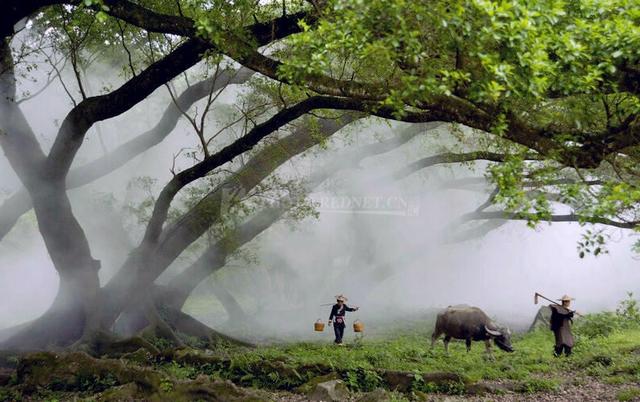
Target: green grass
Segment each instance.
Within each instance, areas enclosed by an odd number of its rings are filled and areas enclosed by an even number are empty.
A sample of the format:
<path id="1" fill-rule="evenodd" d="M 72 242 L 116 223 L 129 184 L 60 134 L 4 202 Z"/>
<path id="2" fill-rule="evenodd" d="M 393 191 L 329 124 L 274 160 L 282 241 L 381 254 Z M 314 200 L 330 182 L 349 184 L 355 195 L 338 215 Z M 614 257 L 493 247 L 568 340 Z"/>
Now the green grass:
<path id="1" fill-rule="evenodd" d="M 616 394 L 616 399 L 619 401 L 631 401 L 640 398 L 640 388 L 636 387 L 634 388 L 627 388 L 620 391 Z"/>
<path id="2" fill-rule="evenodd" d="M 441 372 L 453 372 L 464 376 L 473 382 L 481 380 L 512 380 L 518 383 L 522 392 L 536 392 L 556 389 L 561 382 L 567 380 L 567 373 L 572 373 L 575 382 L 579 382 L 579 375 L 599 377 L 602 381 L 617 384 L 621 384 L 640 381 L 640 326 L 635 325 L 631 328 L 616 329 L 603 336 L 587 331 L 588 336 L 577 331 L 573 356 L 557 358 L 552 355 L 553 335 L 548 329 L 513 337 L 514 353 L 506 353 L 494 347 L 493 360 L 487 359 L 482 342 L 475 342 L 468 354 L 463 342 L 451 342 L 449 356 L 445 352 L 441 340 L 432 350 L 430 346 L 430 331 L 413 328 L 392 339 L 366 339 L 353 341 L 341 348 L 329 343 L 310 342 L 276 345 L 241 351 L 227 350 L 225 354 L 232 362 L 231 369 L 216 374 L 250 385 L 269 388 L 294 388 L 309 379 L 296 373 L 298 368 L 316 365 L 327 366 L 336 372 L 340 372 L 351 389 L 370 390 L 381 384 L 376 370 L 380 369 L 406 371 L 418 373 Z M 271 370 L 255 370 L 265 362 L 277 362 L 294 375 L 275 373 Z"/>
<path id="3" fill-rule="evenodd" d="M 390 393 L 393 400 L 404 401 L 422 393 L 437 392 L 462 395 L 474 382 L 497 380 L 517 391 L 525 393 L 553 392 L 566 383 L 578 386 L 595 377 L 601 382 L 618 385 L 616 397 L 619 401 L 636 400 L 640 395 L 640 323 L 621 321 L 612 330 L 609 324 L 603 327 L 601 316 L 575 325 L 576 343 L 573 356 L 557 358 L 552 355 L 553 336 L 550 331 L 542 329 L 532 333 L 513 336 L 514 353 L 506 353 L 494 348 L 493 359 L 487 359 L 482 342 L 475 342 L 468 354 L 463 342 L 452 342 L 448 356 L 441 341 L 432 349 L 430 345 L 430 325 L 413 323 L 391 337 L 368 337 L 352 340 L 345 347 L 338 347 L 328 342 L 300 342 L 257 347 L 252 349 L 231 347 L 219 348 L 214 351 L 187 349 L 174 350 L 164 359 L 149 361 L 150 369 L 160 370 L 162 380 L 159 386 L 160 391 L 166 393 L 177 392 L 176 385 L 203 375 L 213 379 L 229 379 L 238 385 L 274 390 L 297 390 L 303 394 L 314 387 L 315 383 L 340 377 L 352 391 L 371 391 L 381 387 L 391 388 L 388 376 L 390 371 L 401 371 L 409 374 L 400 376 L 411 383 L 399 393 Z M 71 396 L 88 397 L 115 384 L 109 377 L 105 379 L 79 375 L 73 394 L 55 391 L 53 386 L 44 387 L 34 394 L 39 400 L 52 399 L 69 400 Z M 426 382 L 422 374 L 436 372 L 459 373 L 466 381 Z M 20 400 L 20 391 L 16 388 L 0 389 L 0 400 Z"/>

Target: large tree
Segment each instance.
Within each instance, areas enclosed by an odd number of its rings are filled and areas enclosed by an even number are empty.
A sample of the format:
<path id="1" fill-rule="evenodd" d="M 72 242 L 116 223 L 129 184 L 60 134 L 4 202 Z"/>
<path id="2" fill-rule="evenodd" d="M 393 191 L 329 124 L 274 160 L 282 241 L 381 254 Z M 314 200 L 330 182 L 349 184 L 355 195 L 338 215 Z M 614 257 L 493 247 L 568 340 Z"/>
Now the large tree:
<path id="1" fill-rule="evenodd" d="M 414 123 L 449 122 L 458 142 L 457 148 L 396 173 L 398 178 L 432 164 L 485 160 L 495 161 L 488 173 L 496 188 L 489 200 L 472 218 L 516 218 L 530 221 L 561 220 L 553 212 L 558 200 L 573 210 L 564 220 L 620 224 L 635 229 L 638 200 L 635 159 L 640 133 L 638 92 L 640 27 L 637 1 L 554 2 L 541 0 L 516 2 L 468 0 L 436 2 L 385 0 L 359 1 L 124 1 L 98 0 L 72 1 L 8 1 L 0 20 L 2 64 L 0 114 L 0 144 L 24 188 L 6 200 L 0 218 L 0 237 L 5 235 L 21 214 L 33 207 L 40 232 L 61 281 L 58 295 L 47 313 L 23 328 L 6 345 L 36 348 L 53 345 L 87 344 L 99 331 L 110 331 L 120 316 L 134 317 L 131 328 L 139 329 L 138 315 L 167 333 L 175 329 L 216 336 L 179 311 L 187 294 L 212 271 L 221 266 L 236 244 L 248 241 L 284 211 L 263 206 L 240 215 L 231 233 L 218 233 L 194 266 L 173 281 L 173 289 L 157 289 L 153 283 L 182 253 L 228 219 L 252 192 L 283 163 L 327 139 L 345 125 L 368 116 Z M 93 258 L 90 244 L 71 207 L 67 191 L 101 177 L 163 140 L 182 115 L 192 124 L 200 146 L 192 165 L 174 174 L 156 196 L 141 239 L 114 277 L 106 285 L 99 282 L 100 263 Z M 33 53 L 45 58 L 60 78 L 58 58 L 68 59 L 75 81 L 72 89 L 62 85 L 73 101 L 48 150 L 44 151 L 19 103 L 36 94 L 20 94 Z M 173 98 L 156 127 L 83 167 L 71 167 L 90 129 L 133 108 L 165 85 Z M 244 83 L 254 72 L 258 75 L 253 88 L 256 94 L 239 120 L 228 122 L 229 127 L 243 122 L 239 137 L 222 139 L 205 129 L 205 117 L 223 86 Z M 88 86 L 93 61 L 122 55 L 124 74 L 116 89 L 93 95 Z M 197 202 L 176 209 L 176 197 L 205 178 L 209 180 Z M 158 299 L 171 302 L 173 327 L 167 327 L 154 307 Z M 205 98 L 199 117 L 189 113 L 190 106 Z M 188 87 L 178 96 L 179 77 L 184 77 Z M 224 167 L 232 172 L 212 180 Z M 499 211 L 485 211 L 489 204 L 503 208 Z M 249 157 L 248 163 L 235 164 L 240 157 Z M 109 43 L 109 52 L 96 53 Z"/>

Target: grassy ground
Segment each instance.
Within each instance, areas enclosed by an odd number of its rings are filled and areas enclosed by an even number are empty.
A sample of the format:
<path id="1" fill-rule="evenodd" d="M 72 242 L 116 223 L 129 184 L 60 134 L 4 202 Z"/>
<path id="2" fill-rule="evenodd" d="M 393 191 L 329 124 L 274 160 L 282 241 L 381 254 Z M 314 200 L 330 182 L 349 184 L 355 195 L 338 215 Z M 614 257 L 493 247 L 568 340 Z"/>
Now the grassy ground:
<path id="1" fill-rule="evenodd" d="M 451 343 L 449 356 L 445 352 L 441 341 L 432 350 L 428 344 L 427 332 L 404 333 L 392 339 L 377 339 L 369 340 L 365 337 L 340 347 L 325 343 L 303 343 L 263 347 L 237 354 L 230 351 L 230 356 L 237 368 L 247 368 L 247 375 L 251 376 L 249 368 L 263 361 L 280 361 L 291 367 L 315 365 L 327 365 L 346 374 L 347 385 L 356 390 L 371 390 L 381 384 L 376 369 L 408 371 L 420 373 L 439 372 L 459 373 L 473 382 L 481 380 L 514 380 L 523 384 L 524 390 L 531 392 L 556 389 L 563 375 L 570 372 L 597 377 L 608 383 L 640 383 L 640 327 L 612 331 L 608 336 L 587 336 L 578 332 L 574 354 L 568 358 L 557 358 L 552 355 L 553 337 L 551 332 L 543 330 L 524 335 L 515 335 L 513 342 L 516 351 L 510 354 L 494 349 L 493 360 L 487 358 L 483 343 L 475 343 L 468 354 L 463 343 Z M 279 387 L 277 378 L 255 378 L 254 385 L 265 387 Z"/>
<path id="2" fill-rule="evenodd" d="M 411 374 L 410 384 L 403 394 L 391 394 L 391 400 L 432 400 L 424 395 L 466 394 L 474 383 L 509 383 L 519 398 L 498 400 L 539 400 L 547 395 L 555 395 L 559 398 L 546 400 L 588 400 L 558 393 L 569 387 L 586 389 L 596 383 L 615 401 L 640 400 L 640 318 L 632 312 L 625 314 L 606 313 L 588 316 L 577 323 L 574 329 L 577 339 L 573 356 L 557 358 L 552 355 L 553 337 L 550 331 L 542 329 L 532 333 L 515 335 L 513 339 L 514 353 L 506 353 L 495 348 L 491 360 L 484 354 L 484 343 L 474 343 L 468 354 L 463 343 L 455 342 L 450 345 L 450 354 L 446 355 L 441 340 L 432 350 L 429 337 L 432 325 L 423 320 L 411 323 L 398 332 L 390 332 L 356 338 L 350 332 L 346 346 L 339 347 L 327 342 L 288 343 L 252 348 L 220 348 L 214 351 L 187 349 L 167 351 L 160 355 L 133 353 L 109 360 L 103 359 L 95 361 L 101 364 L 119 364 L 118 370 L 144 370 L 145 387 L 127 388 L 127 392 L 144 400 L 191 400 L 187 393 L 179 394 L 178 390 L 205 389 L 215 381 L 228 380 L 239 386 L 265 392 L 256 400 L 305 401 L 305 396 L 281 393 L 305 391 L 305 384 L 327 378 L 341 378 L 354 394 L 373 391 L 377 388 L 391 388 L 386 374 L 397 371 Z M 68 372 L 67 367 L 73 364 L 57 362 L 55 369 L 61 373 L 52 385 L 41 378 L 37 384 L 28 376 L 35 371 L 27 369 L 23 378 L 15 375 L 5 387 L 0 387 L 0 400 L 110 400 L 104 395 L 127 384 L 127 378 L 109 375 L 94 368 L 87 369 L 80 381 L 76 372 Z M 457 374 L 461 381 L 442 384 L 426 383 L 422 374 L 440 372 Z M 54 359 L 50 355 L 31 363 L 40 369 Z M 64 388 L 60 387 L 60 375 L 65 377 Z M 528 393 L 535 399 L 524 399 Z"/>

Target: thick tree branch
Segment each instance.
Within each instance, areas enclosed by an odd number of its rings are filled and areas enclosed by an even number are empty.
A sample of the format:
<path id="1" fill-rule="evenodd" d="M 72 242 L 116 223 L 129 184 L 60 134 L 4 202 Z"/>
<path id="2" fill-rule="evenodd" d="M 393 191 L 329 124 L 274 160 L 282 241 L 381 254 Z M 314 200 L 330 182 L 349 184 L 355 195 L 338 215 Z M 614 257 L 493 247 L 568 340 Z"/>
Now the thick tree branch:
<path id="1" fill-rule="evenodd" d="M 144 99 L 160 86 L 197 63 L 208 46 L 200 40 L 189 40 L 162 59 L 154 63 L 138 75 L 132 78 L 119 88 L 108 94 L 88 98 L 80 103 L 69 112 L 63 121 L 47 160 L 44 174 L 49 178 L 58 178 L 65 177 L 88 129 L 96 122 L 116 116 L 126 111 Z"/>
<path id="2" fill-rule="evenodd" d="M 577 214 L 565 214 L 563 215 L 552 215 L 544 220 L 551 222 L 575 222 L 597 224 L 601 224 L 626 229 L 635 229 L 640 223 L 637 221 L 618 221 L 600 217 L 584 216 Z M 474 212 L 466 214 L 462 216 L 462 220 L 480 220 L 491 219 L 514 220 L 527 220 L 527 217 L 519 214 L 502 211 L 485 211 L 481 212 Z"/>
<path id="3" fill-rule="evenodd" d="M 349 81 L 339 80 L 328 76 L 316 74 L 312 75 L 300 73 L 304 77 L 304 85 L 319 94 L 340 97 L 349 97 L 355 99 L 371 101 L 383 101 L 387 95 L 383 87 L 370 84 L 366 84 L 355 81 Z M 239 63 L 267 77 L 280 82 L 288 84 L 298 84 L 294 81 L 290 80 L 278 72 L 284 63 L 264 55 L 253 48 L 248 44 L 242 42 L 236 38 L 230 38 L 232 50 L 224 52 Z"/>
<path id="4" fill-rule="evenodd" d="M 163 141 L 175 127 L 181 115 L 181 110 L 186 110 L 196 102 L 209 94 L 211 90 L 216 91 L 229 84 L 242 84 L 254 74 L 251 70 L 242 68 L 238 71 L 226 71 L 217 76 L 200 82 L 189 87 L 173 102 L 169 103 L 158 123 L 150 130 L 121 145 L 107 155 L 85 165 L 70 170 L 67 180 L 67 188 L 71 189 L 83 186 L 104 176 L 119 168 L 137 156 Z M 0 241 L 10 231 L 21 215 L 31 210 L 31 201 L 25 189 L 21 189 L 6 199 L 0 208 Z"/>
<path id="5" fill-rule="evenodd" d="M 2 11 L 0 14 L 0 34 L 3 39 L 13 35 L 14 33 L 14 26 L 21 20 L 30 16 L 43 7 L 59 4 L 67 3 L 69 1 L 57 0 L 5 0 L 2 5 Z"/>
<path id="6" fill-rule="evenodd" d="M 192 38 L 196 38 L 196 24 L 193 19 L 181 16 L 162 14 L 129 1 L 117 0 L 105 0 L 105 4 L 109 6 L 107 13 L 114 17 L 150 32 L 173 34 Z M 258 22 L 246 28 L 254 39 L 257 46 L 263 46 L 277 40 L 301 31 L 298 21 L 303 20 L 310 24 L 316 23 L 317 13 L 304 11 L 296 13 L 279 17 L 269 21 Z"/>
<path id="7" fill-rule="evenodd" d="M 181 308 L 186 299 L 196 286 L 213 273 L 225 266 L 227 257 L 275 223 L 290 209 L 300 201 L 294 197 L 286 196 L 269 207 L 264 208 L 224 237 L 212 244 L 193 264 L 171 280 L 167 287 L 171 290 L 172 302 L 176 308 Z M 367 145 L 358 148 L 344 151 L 331 158 L 330 162 L 315 171 L 304 185 L 310 191 L 319 186 L 327 179 L 342 170 L 357 167 L 362 160 L 369 157 L 392 151 L 426 130 L 433 129 L 438 125 L 433 124 L 428 126 L 415 126 L 404 130 L 393 139 Z"/>
<path id="8" fill-rule="evenodd" d="M 21 109 L 15 101 L 16 91 L 16 78 L 14 72 L 14 62 L 9 41 L 3 40 L 0 43 L 0 131 L 0 145 L 14 170 L 26 186 L 33 188 L 37 187 L 36 179 L 37 173 L 45 158 L 44 154 L 37 139 Z"/>
<path id="9" fill-rule="evenodd" d="M 554 138 L 566 138 L 567 130 L 554 129 L 552 124 L 547 127 L 536 127 L 526 122 L 515 113 L 507 111 L 505 114 L 507 130 L 503 134 L 505 138 L 529 148 L 549 158 L 554 159 L 566 166 L 585 168 L 595 168 L 609 155 L 614 154 L 627 148 L 640 145 L 640 125 L 635 118 L 624 124 L 594 134 L 586 131 L 580 131 L 574 134 L 574 143 L 568 143 Z M 454 122 L 491 133 L 500 114 L 496 112 L 489 112 L 466 100 L 455 96 L 434 96 L 429 100 L 417 105 L 418 109 L 406 107 L 403 111 L 378 109 L 379 104 L 373 103 L 384 99 L 390 94 L 384 85 L 337 80 L 329 76 L 305 74 L 305 85 L 312 90 L 321 94 L 339 97 L 348 97 L 352 100 L 366 101 L 368 105 L 364 106 L 378 116 L 405 121 L 420 121 L 423 111 L 427 111 L 431 114 L 440 114 L 441 121 Z M 240 63 L 272 79 L 285 83 L 295 84 L 278 73 L 282 63 L 259 53 L 238 43 L 237 48 L 241 50 L 227 54 Z"/>
<path id="10" fill-rule="evenodd" d="M 157 278 L 169 265 L 182 252 L 221 217 L 223 200 L 227 203 L 233 203 L 257 185 L 283 163 L 332 135 L 345 125 L 353 120 L 354 116 L 346 116 L 340 121 L 321 119 L 319 135 L 313 135 L 307 126 L 302 126 L 292 134 L 264 148 L 237 172 L 215 188 L 188 212 L 164 230 L 157 244 L 142 243 L 131 255 L 123 267 L 105 287 L 105 291 L 113 296 L 104 317 L 105 326 L 109 326 L 117 317 L 124 307 L 132 289 L 146 286 Z"/>
<path id="11" fill-rule="evenodd" d="M 157 200 L 143 240 L 148 243 L 157 241 L 168 213 L 170 205 L 174 197 L 183 187 L 207 174 L 214 169 L 233 160 L 237 156 L 252 149 L 259 141 L 308 112 L 317 109 L 321 109 L 332 104 L 334 98 L 318 96 L 309 98 L 279 112 L 269 119 L 253 128 L 250 132 L 201 162 L 175 175 L 169 183 L 162 190 Z"/>
<path id="12" fill-rule="evenodd" d="M 422 169 L 440 164 L 459 163 L 482 160 L 496 162 L 504 162 L 509 155 L 507 154 L 484 151 L 474 151 L 476 152 L 460 153 L 453 153 L 449 152 L 427 157 L 411 163 L 391 175 L 396 180 L 400 180 Z M 532 160 L 539 160 L 543 158 L 539 155 L 531 154 L 532 155 L 527 155 L 525 159 Z"/>

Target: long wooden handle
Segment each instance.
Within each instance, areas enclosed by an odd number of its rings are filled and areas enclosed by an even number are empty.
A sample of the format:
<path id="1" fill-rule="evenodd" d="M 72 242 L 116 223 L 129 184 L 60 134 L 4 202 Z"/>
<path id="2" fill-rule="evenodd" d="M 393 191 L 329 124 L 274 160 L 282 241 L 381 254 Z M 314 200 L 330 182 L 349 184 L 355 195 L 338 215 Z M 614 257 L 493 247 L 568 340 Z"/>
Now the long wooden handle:
<path id="1" fill-rule="evenodd" d="M 536 292 L 535 295 L 548 301 L 555 305 L 562 306 L 562 305 Z M 583 315 L 574 310 L 572 310 L 566 309 L 568 310 L 579 316 L 583 316 Z"/>
<path id="2" fill-rule="evenodd" d="M 546 300 L 554 304 L 559 305 L 558 303 L 540 294 L 536 292 L 536 294 L 537 296 Z"/>

